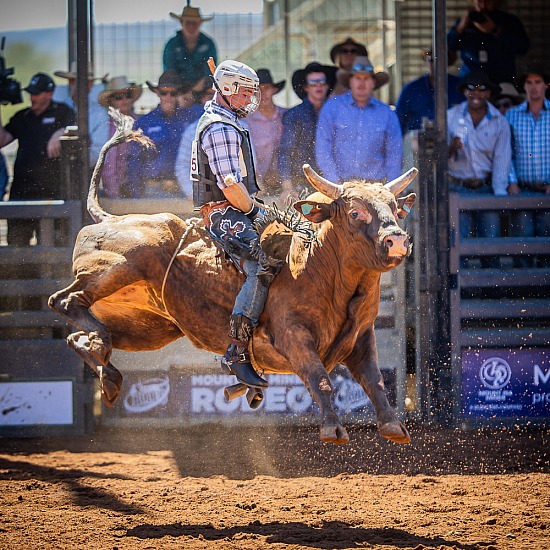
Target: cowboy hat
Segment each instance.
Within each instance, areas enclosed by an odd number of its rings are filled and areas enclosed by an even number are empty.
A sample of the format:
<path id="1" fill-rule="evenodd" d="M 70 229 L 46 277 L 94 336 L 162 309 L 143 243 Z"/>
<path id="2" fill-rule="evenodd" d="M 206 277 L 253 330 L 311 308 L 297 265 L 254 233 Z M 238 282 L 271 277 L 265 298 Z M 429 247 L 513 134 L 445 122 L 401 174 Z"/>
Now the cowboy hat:
<path id="1" fill-rule="evenodd" d="M 72 79 L 77 79 L 77 65 L 76 61 L 71 62 L 69 71 L 55 71 L 54 75 L 61 78 Z M 108 74 L 107 73 L 101 77 L 94 76 L 93 72 L 93 68 L 89 66 L 88 69 L 88 80 L 99 80 L 103 81 L 107 78 Z"/>
<path id="2" fill-rule="evenodd" d="M 467 74 L 457 87 L 458 91 L 464 92 L 468 85 L 477 86 L 484 86 L 490 89 L 493 94 L 498 94 L 501 90 L 500 86 L 491 82 L 488 76 L 484 71 L 478 70 L 474 70 Z"/>
<path id="3" fill-rule="evenodd" d="M 186 5 L 180 15 L 170 12 L 171 17 L 180 21 L 184 19 L 197 20 L 202 22 L 211 20 L 213 17 L 213 15 L 204 17 L 202 16 L 199 8 L 193 7 Z"/>
<path id="4" fill-rule="evenodd" d="M 514 77 L 514 82 L 518 88 L 523 89 L 526 79 L 529 74 L 533 74 L 540 75 L 543 79 L 546 84 L 550 84 L 550 73 L 544 67 L 539 64 L 534 64 L 526 66 L 522 73 L 519 74 Z"/>
<path id="5" fill-rule="evenodd" d="M 368 53 L 365 45 L 357 42 L 350 37 L 349 37 L 343 42 L 339 43 L 332 47 L 330 53 L 330 57 L 333 63 L 336 63 L 336 58 L 340 53 L 342 49 L 348 47 L 352 47 L 357 51 L 357 55 L 368 56 Z"/>
<path id="6" fill-rule="evenodd" d="M 118 77 L 114 77 L 109 81 L 105 90 L 99 93 L 98 99 L 98 103 L 104 107 L 108 107 L 112 96 L 121 93 L 131 93 L 132 99 L 132 103 L 136 101 L 142 94 L 142 87 L 137 85 L 133 82 L 129 82 L 125 76 L 120 76 Z"/>
<path id="7" fill-rule="evenodd" d="M 315 61 L 308 64 L 305 68 L 296 70 L 292 76 L 292 86 L 294 91 L 299 98 L 303 100 L 306 96 L 306 92 L 304 90 L 307 75 L 311 73 L 318 72 L 325 74 L 329 88 L 329 92 L 333 88 L 336 82 L 336 74 L 335 67 L 323 65 Z"/>
<path id="8" fill-rule="evenodd" d="M 503 82 L 499 84 L 501 90 L 497 97 L 497 99 L 506 97 L 511 99 L 513 104 L 517 105 L 523 101 L 525 96 L 519 92 L 513 84 L 509 82 Z"/>
<path id="9" fill-rule="evenodd" d="M 374 67 L 367 56 L 357 56 L 354 61 L 351 71 L 344 71 L 342 80 L 345 86 L 349 88 L 349 80 L 352 75 L 357 74 L 370 74 L 375 79 L 376 83 L 374 89 L 378 89 L 390 81 L 390 77 L 388 73 L 382 71 L 376 72 Z"/>
<path id="10" fill-rule="evenodd" d="M 256 73 L 258 77 L 260 85 L 265 84 L 269 84 L 273 86 L 277 89 L 276 93 L 280 92 L 284 87 L 286 83 L 286 80 L 283 80 L 277 83 L 274 83 L 271 73 L 269 69 L 262 68 L 257 70 Z"/>
<path id="11" fill-rule="evenodd" d="M 178 91 L 183 92 L 185 87 L 185 83 L 184 82 L 173 69 L 169 69 L 164 71 L 160 77 L 157 86 L 147 80 L 146 83 L 148 87 L 151 91 L 156 93 L 156 89 L 164 87 L 176 88 Z"/>

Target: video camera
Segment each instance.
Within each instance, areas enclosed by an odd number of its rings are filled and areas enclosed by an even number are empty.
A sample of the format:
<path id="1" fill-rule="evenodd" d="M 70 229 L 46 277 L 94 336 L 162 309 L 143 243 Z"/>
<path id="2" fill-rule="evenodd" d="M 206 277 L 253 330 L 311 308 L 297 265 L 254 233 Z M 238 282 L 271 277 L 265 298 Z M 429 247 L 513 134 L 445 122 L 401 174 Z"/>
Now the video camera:
<path id="1" fill-rule="evenodd" d="M 14 68 L 6 68 L 5 59 L 3 54 L 5 42 L 5 37 L 2 36 L 0 48 L 0 104 L 17 104 L 22 102 L 21 90 L 20 83 L 10 76 L 14 74 Z"/>

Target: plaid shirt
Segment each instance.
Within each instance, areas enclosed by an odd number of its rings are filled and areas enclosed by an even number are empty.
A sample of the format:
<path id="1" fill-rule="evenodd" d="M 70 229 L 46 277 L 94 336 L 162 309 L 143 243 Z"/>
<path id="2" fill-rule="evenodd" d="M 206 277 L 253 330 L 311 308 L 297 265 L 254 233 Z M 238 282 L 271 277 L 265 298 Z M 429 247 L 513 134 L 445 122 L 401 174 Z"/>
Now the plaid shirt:
<path id="1" fill-rule="evenodd" d="M 511 126 L 513 155 L 512 162 L 512 168 L 509 179 L 510 183 L 524 182 L 529 183 L 550 183 L 550 100 L 545 100 L 544 106 L 537 121 L 529 111 L 527 101 L 511 109 L 506 113 L 506 117 Z"/>
<path id="2" fill-rule="evenodd" d="M 201 145 L 209 161 L 210 168 L 215 175 L 217 180 L 218 186 L 222 189 L 227 187 L 224 182 L 226 176 L 231 175 L 239 182 L 243 180 L 241 169 L 240 159 L 242 159 L 241 148 L 242 137 L 234 127 L 222 122 L 217 122 L 212 124 L 204 131 L 201 141 Z M 214 101 L 205 104 L 205 111 L 215 113 L 238 123 L 238 117 L 229 109 L 222 106 Z"/>

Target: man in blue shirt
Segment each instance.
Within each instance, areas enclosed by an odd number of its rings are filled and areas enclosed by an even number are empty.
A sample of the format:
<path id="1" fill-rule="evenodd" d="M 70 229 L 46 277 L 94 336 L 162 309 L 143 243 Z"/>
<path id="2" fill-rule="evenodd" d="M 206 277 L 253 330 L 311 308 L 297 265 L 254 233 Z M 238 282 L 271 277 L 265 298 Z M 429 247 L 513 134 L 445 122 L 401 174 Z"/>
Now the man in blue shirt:
<path id="1" fill-rule="evenodd" d="M 550 102 L 545 95 L 550 86 L 550 75 L 543 67 L 531 66 L 516 79 L 518 87 L 523 88 L 527 95 L 527 101 L 507 111 L 506 117 L 511 127 L 512 139 L 512 168 L 508 193 L 536 196 L 540 197 L 541 205 L 545 205 L 547 209 L 538 211 L 519 211 L 512 216 L 511 232 L 512 236 L 529 237 L 550 237 L 550 205 L 548 199 L 550 195 Z M 534 258 L 514 258 L 514 267 L 533 267 Z M 539 267 L 548 267 L 550 263 L 550 254 L 538 258 Z"/>
<path id="2" fill-rule="evenodd" d="M 177 95 L 184 84 L 174 71 L 168 70 L 162 74 L 156 86 L 146 80 L 149 89 L 159 96 L 160 102 L 157 108 L 138 119 L 134 126 L 135 129 L 142 129 L 143 133 L 153 141 L 155 148 L 145 149 L 132 141 L 129 153 L 128 168 L 129 184 L 133 197 L 158 198 L 173 198 L 181 195 L 175 174 L 175 163 L 181 136 L 188 123 L 185 111 L 177 106 Z"/>
<path id="3" fill-rule="evenodd" d="M 210 56 L 217 62 L 217 50 L 214 41 L 208 36 L 200 31 L 202 22 L 210 20 L 214 16 L 202 17 L 200 9 L 186 5 L 180 15 L 171 12 L 169 16 L 180 21 L 182 29 L 166 43 L 163 54 L 163 62 L 164 70 L 173 69 L 188 87 L 210 74 L 207 62 Z"/>
<path id="4" fill-rule="evenodd" d="M 292 83 L 295 93 L 302 99 L 302 103 L 292 108 L 283 115 L 283 132 L 279 150 L 278 167 L 282 182 L 283 191 L 279 200 L 283 201 L 289 195 L 299 196 L 303 189 L 310 189 L 302 169 L 304 163 L 310 164 L 317 172 L 318 168 L 315 159 L 315 137 L 319 113 L 326 100 L 329 91 L 334 85 L 334 72 L 331 67 L 312 62 L 303 69 L 296 70 L 292 77 Z"/>
<path id="5" fill-rule="evenodd" d="M 427 50 L 421 50 L 421 57 L 426 62 L 427 73 L 404 86 L 396 104 L 396 112 L 399 119 L 403 135 L 410 131 L 421 129 L 423 117 L 434 122 L 435 118 L 434 87 L 434 65 L 433 48 Z M 464 101 L 464 96 L 457 89 L 460 82 L 457 76 L 448 73 L 447 80 L 447 90 L 448 108 Z M 453 65 L 456 59 L 456 53 L 448 50 L 448 66 Z"/>
<path id="6" fill-rule="evenodd" d="M 402 136 L 397 116 L 389 106 L 373 97 L 373 92 L 389 82 L 389 75 L 384 72 L 376 72 L 368 57 L 358 56 L 355 60 L 349 80 L 350 91 L 328 100 L 321 109 L 316 132 L 316 159 L 324 177 L 334 182 L 362 179 L 373 181 L 393 180 L 401 174 L 402 152 Z"/>
<path id="7" fill-rule="evenodd" d="M 493 194 L 503 196 L 508 194 L 508 179 L 511 163 L 511 146 L 509 125 L 499 111 L 489 101 L 491 94 L 499 92 L 499 86 L 492 83 L 483 71 L 472 71 L 460 86 L 466 97 L 466 101 L 448 110 L 447 117 L 449 152 L 449 191 L 455 193 L 481 195 Z M 472 236 L 488 238 L 500 237 L 500 226 L 499 211 L 480 211 L 460 212 L 459 224 L 460 238 L 465 239 Z M 480 265 L 485 268 L 500 268 L 499 257 L 483 257 Z M 463 260 L 462 266 L 467 268 L 468 260 Z"/>

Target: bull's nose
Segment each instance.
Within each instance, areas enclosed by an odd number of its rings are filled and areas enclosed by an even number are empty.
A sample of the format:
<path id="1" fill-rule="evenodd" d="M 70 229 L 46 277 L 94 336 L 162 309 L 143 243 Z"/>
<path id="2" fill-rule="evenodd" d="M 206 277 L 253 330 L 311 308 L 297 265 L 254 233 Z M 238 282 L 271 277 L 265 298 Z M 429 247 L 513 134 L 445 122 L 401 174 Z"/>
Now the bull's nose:
<path id="1" fill-rule="evenodd" d="M 383 242 L 387 250 L 389 257 L 399 257 L 406 256 L 408 252 L 409 241 L 407 235 L 389 235 L 383 238 Z"/>

